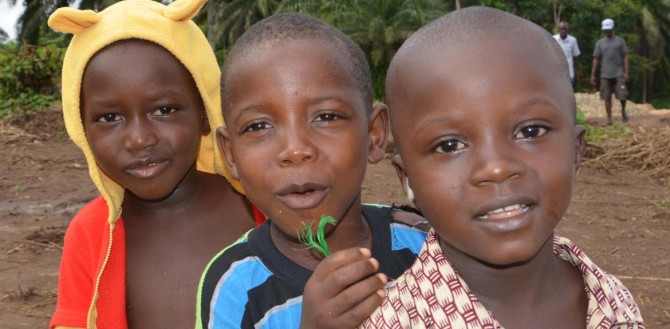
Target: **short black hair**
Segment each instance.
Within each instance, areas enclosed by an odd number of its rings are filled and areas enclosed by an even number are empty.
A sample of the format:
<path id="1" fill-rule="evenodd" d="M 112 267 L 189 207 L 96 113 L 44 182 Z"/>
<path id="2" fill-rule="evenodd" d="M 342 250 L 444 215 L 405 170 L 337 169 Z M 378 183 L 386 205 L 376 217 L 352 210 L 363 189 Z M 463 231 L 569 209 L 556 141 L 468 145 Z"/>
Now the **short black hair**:
<path id="1" fill-rule="evenodd" d="M 348 36 L 332 26 L 316 18 L 302 14 L 292 13 L 284 13 L 271 16 L 260 21 L 249 28 L 235 43 L 223 64 L 221 80 L 222 109 L 225 117 L 227 110 L 227 97 L 226 77 L 231 66 L 250 49 L 269 42 L 278 42 L 305 39 L 321 40 L 331 45 L 333 49 L 340 50 L 340 54 L 348 59 L 350 73 L 362 95 L 366 106 L 367 114 L 371 111 L 374 95 L 370 68 L 363 50 Z"/>
<path id="2" fill-rule="evenodd" d="M 536 24 L 528 20 L 500 10 L 481 6 L 473 6 L 451 12 L 429 23 L 417 31 L 403 44 L 394 57 L 390 64 L 386 80 L 387 96 L 388 97 L 390 81 L 394 79 L 402 79 L 402 77 L 396 77 L 397 66 L 406 60 L 413 60 L 414 54 L 432 50 L 438 47 L 457 47 L 464 42 L 484 36 L 512 36 L 517 39 L 529 39 L 535 41 L 537 49 L 543 49 L 548 56 L 545 60 L 546 65 L 553 68 L 557 72 L 557 77 L 563 80 L 564 86 L 572 89 L 566 58 L 560 46 L 548 31 Z M 575 111 L 574 96 L 572 110 Z M 394 110 L 390 108 L 390 114 Z"/>

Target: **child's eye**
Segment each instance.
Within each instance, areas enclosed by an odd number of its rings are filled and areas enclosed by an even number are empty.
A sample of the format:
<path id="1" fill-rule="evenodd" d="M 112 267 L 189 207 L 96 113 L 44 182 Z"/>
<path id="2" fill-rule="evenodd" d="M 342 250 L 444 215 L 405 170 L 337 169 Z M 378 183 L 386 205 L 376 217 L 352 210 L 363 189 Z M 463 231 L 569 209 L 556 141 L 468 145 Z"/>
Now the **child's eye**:
<path id="1" fill-rule="evenodd" d="M 119 121 L 121 120 L 121 116 L 114 113 L 106 113 L 101 116 L 96 120 L 97 122 L 110 123 L 114 122 Z"/>
<path id="2" fill-rule="evenodd" d="M 465 148 L 466 147 L 465 143 L 462 142 L 456 139 L 447 139 L 449 140 L 444 140 L 440 141 L 436 147 L 434 149 L 435 152 L 440 153 L 451 153 L 459 151 Z"/>
<path id="3" fill-rule="evenodd" d="M 522 139 L 530 139 L 539 137 L 547 133 L 548 129 L 544 127 L 537 125 L 529 125 L 524 127 L 523 127 L 515 134 L 515 138 Z"/>
<path id="4" fill-rule="evenodd" d="M 262 122 L 254 122 L 250 124 L 244 128 L 243 132 L 251 132 L 260 131 L 265 129 L 269 129 L 271 126 L 269 123 L 261 121 Z"/>
<path id="5" fill-rule="evenodd" d="M 333 121 L 341 118 L 340 116 L 334 113 L 330 112 L 328 113 L 324 113 L 320 114 L 316 117 L 315 121 Z"/>
<path id="6" fill-rule="evenodd" d="M 152 115 L 157 116 L 166 116 L 176 111 L 176 109 L 172 107 L 165 106 L 161 106 L 163 107 L 160 107 L 153 112 L 152 111 Z"/>

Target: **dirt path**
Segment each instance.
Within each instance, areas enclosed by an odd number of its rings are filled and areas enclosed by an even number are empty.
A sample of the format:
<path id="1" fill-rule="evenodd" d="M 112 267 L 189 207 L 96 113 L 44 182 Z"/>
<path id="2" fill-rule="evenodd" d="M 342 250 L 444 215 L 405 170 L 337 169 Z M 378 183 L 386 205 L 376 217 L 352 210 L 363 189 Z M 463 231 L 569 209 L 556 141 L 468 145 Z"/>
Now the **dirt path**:
<path id="1" fill-rule="evenodd" d="M 55 305 L 56 288 L 63 234 L 70 220 L 79 208 L 97 194 L 88 176 L 84 159 L 74 145 L 65 137 L 59 113 L 54 111 L 12 122 L 23 131 L 3 123 L 0 129 L 0 328 L 45 328 Z M 633 172 L 610 174 L 585 168 L 579 172 L 574 198 L 565 219 L 558 227 L 558 233 L 573 240 L 597 263 L 606 270 L 616 275 L 630 288 L 641 308 L 649 328 L 670 328 L 670 208 L 670 182 L 668 177 L 653 178 Z M 363 201 L 381 203 L 404 203 L 404 196 L 389 161 L 369 168 L 363 190 Z M 670 124 L 668 117 L 643 117 L 641 113 L 631 121 L 636 125 L 661 126 Z"/>

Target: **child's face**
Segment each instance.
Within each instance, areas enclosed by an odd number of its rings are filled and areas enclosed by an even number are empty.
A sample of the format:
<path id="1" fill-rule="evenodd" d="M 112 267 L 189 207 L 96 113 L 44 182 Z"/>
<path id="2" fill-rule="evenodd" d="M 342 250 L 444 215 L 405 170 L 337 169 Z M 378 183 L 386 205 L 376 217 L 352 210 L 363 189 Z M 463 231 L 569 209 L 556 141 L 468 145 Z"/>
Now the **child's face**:
<path id="1" fill-rule="evenodd" d="M 206 117 L 200 95 L 189 73 L 183 65 L 166 50 L 159 46 L 146 42 L 130 41 L 123 44 L 115 44 L 100 51 L 88 64 L 83 78 L 81 97 L 82 118 L 88 141 L 98 165 L 104 173 L 138 197 L 147 200 L 156 200 L 168 196 L 181 182 L 185 175 L 193 169 L 200 143 L 201 135 L 208 130 Z"/>
<path id="2" fill-rule="evenodd" d="M 439 235 L 445 253 L 461 254 L 487 264 L 507 265 L 525 261 L 534 256 L 551 236 L 555 227 L 567 209 L 580 156 L 584 128 L 575 126 L 571 109 L 569 85 L 560 79 L 562 73 L 548 69 L 546 51 L 539 54 L 521 40 L 513 44 L 507 40 L 486 39 L 445 50 L 441 49 L 419 54 L 410 61 L 404 61 L 390 87 L 390 101 L 392 125 L 403 162 L 402 166 L 416 197 L 416 203 Z"/>
<path id="3" fill-rule="evenodd" d="M 250 200 L 262 210 L 285 235 L 295 238 L 303 223 L 317 223 L 322 215 L 329 215 L 339 220 L 346 216 L 360 216 L 360 191 L 367 163 L 379 162 L 383 157 L 382 147 L 385 140 L 387 118 L 385 106 L 376 106 L 370 115 L 370 122 L 366 114 L 369 104 L 365 104 L 363 96 L 352 76 L 350 65 L 337 49 L 322 41 L 306 40 L 294 40 L 253 48 L 227 71 L 225 100 L 227 129 L 218 129 L 219 144 L 231 169 L 232 177 L 240 180 Z"/>

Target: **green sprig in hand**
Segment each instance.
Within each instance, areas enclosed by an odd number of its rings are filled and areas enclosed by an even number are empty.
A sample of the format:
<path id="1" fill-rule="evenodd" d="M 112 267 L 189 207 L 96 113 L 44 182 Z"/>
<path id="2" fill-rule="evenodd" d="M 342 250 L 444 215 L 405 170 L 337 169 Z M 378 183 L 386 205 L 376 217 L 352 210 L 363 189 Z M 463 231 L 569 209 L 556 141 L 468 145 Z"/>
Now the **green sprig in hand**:
<path id="1" fill-rule="evenodd" d="M 327 216 L 325 215 L 320 218 L 316 234 L 313 232 L 311 224 L 303 223 L 302 231 L 298 235 L 298 240 L 309 249 L 315 249 L 325 257 L 329 256 L 331 252 L 328 246 L 325 236 L 325 228 L 328 224 L 332 225 L 336 225 L 336 220 L 331 216 Z"/>

